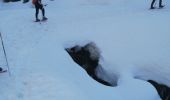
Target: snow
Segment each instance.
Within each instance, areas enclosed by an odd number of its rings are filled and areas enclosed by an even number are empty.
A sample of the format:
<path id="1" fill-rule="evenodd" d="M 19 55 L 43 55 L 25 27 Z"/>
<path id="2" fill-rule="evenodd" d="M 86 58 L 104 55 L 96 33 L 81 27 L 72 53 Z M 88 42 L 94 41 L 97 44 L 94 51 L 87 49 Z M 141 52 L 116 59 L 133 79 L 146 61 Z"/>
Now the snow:
<path id="1" fill-rule="evenodd" d="M 46 22 L 38 23 L 34 23 L 34 15 L 35 11 L 30 2 L 27 4 L 22 4 L 21 2 L 6 4 L 0 2 L 0 32 L 2 33 L 5 47 L 7 53 L 11 75 L 5 73 L 0 75 L 0 100 L 55 100 L 59 99 L 66 100 L 95 100 L 99 99 L 116 100 L 160 100 L 155 88 L 144 80 L 152 79 L 170 86 L 169 70 L 170 50 L 169 28 L 170 14 L 170 1 L 165 1 L 166 6 L 164 9 L 148 10 L 150 2 L 142 0 L 141 1 L 131 0 L 57 0 L 53 1 L 43 1 L 48 4 L 45 8 L 47 17 L 50 19 Z M 110 87 L 104 86 L 98 83 L 86 74 L 86 73 L 81 67 L 74 63 L 70 56 L 65 52 L 64 48 L 70 45 L 79 44 L 83 45 L 89 41 L 94 41 L 100 50 L 102 57 L 100 63 L 112 78 L 114 81 L 118 77 L 118 87 Z M 6 66 L 1 43 L 0 46 L 0 65 L 6 68 Z"/>

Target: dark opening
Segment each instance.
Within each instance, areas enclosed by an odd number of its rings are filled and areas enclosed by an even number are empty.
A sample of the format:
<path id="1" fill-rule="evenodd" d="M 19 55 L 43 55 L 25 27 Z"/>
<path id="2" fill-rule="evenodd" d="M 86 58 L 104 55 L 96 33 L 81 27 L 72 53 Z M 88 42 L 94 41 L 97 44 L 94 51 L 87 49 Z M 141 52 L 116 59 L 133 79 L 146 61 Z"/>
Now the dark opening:
<path id="1" fill-rule="evenodd" d="M 89 43 L 84 46 L 76 45 L 72 47 L 68 48 L 65 49 L 74 61 L 75 62 L 79 65 L 84 69 L 86 70 L 87 74 L 93 78 L 95 80 L 104 85 L 108 86 L 112 86 L 112 84 L 105 80 L 101 78 L 96 75 L 96 70 L 98 66 L 99 68 L 99 64 L 100 52 L 99 53 L 98 49 L 94 43 L 92 42 Z"/>

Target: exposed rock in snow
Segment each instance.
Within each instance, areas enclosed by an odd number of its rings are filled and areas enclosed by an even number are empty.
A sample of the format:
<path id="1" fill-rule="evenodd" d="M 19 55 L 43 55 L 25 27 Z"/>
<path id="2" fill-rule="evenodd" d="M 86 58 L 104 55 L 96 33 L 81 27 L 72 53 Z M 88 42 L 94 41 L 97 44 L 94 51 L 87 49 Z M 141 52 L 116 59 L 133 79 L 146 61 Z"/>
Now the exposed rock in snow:
<path id="1" fill-rule="evenodd" d="M 81 46 L 77 45 L 70 48 L 66 48 L 66 50 L 75 62 L 81 66 L 81 67 L 85 69 L 88 74 L 89 75 L 94 79 L 99 82 L 105 85 L 110 86 L 116 86 L 117 84 L 117 80 L 113 80 L 109 77 L 107 73 L 102 67 L 99 63 L 99 60 L 101 56 L 100 54 L 100 50 L 97 47 L 95 43 L 91 42 L 85 45 L 86 46 Z"/>
<path id="2" fill-rule="evenodd" d="M 160 84 L 152 80 L 148 80 L 148 82 L 152 84 L 156 89 L 158 92 L 158 93 L 160 96 L 162 100 L 170 100 L 170 88 L 167 86 L 163 84 Z"/>

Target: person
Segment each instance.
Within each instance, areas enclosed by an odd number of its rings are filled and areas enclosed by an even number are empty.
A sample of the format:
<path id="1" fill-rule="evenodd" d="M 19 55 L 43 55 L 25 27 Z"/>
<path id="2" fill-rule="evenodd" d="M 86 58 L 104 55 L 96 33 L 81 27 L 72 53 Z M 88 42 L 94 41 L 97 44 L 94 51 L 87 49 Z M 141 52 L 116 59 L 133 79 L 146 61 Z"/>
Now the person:
<path id="1" fill-rule="evenodd" d="M 157 0 L 153 0 L 151 3 L 151 5 L 150 9 L 155 9 L 154 5 L 156 1 Z M 159 8 L 163 8 L 165 6 L 163 5 L 162 4 L 162 0 L 159 0 Z"/>
<path id="2" fill-rule="evenodd" d="M 36 19 L 36 22 L 40 21 L 39 17 L 38 19 L 39 9 L 42 11 L 42 20 L 47 20 L 47 18 L 45 16 L 45 10 L 42 3 L 41 4 L 41 0 L 32 0 L 32 2 L 35 6 L 36 11 L 35 15 Z"/>

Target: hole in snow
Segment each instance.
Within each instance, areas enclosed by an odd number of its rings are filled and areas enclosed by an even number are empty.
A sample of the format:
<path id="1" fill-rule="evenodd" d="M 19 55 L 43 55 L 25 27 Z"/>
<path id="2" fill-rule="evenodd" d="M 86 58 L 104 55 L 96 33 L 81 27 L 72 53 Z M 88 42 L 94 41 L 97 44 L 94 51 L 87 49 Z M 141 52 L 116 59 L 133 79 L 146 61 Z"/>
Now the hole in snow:
<path id="1" fill-rule="evenodd" d="M 77 45 L 73 46 L 69 48 L 65 48 L 65 50 L 66 50 L 73 60 L 75 62 L 83 68 L 88 74 L 90 76 L 95 80 L 102 84 L 107 86 L 111 86 L 115 85 L 105 78 L 102 77 L 106 77 L 108 76 L 103 76 L 104 70 L 103 70 L 101 65 L 99 64 L 99 60 L 101 56 L 100 53 L 100 52 L 95 43 L 91 42 L 83 46 Z"/>

